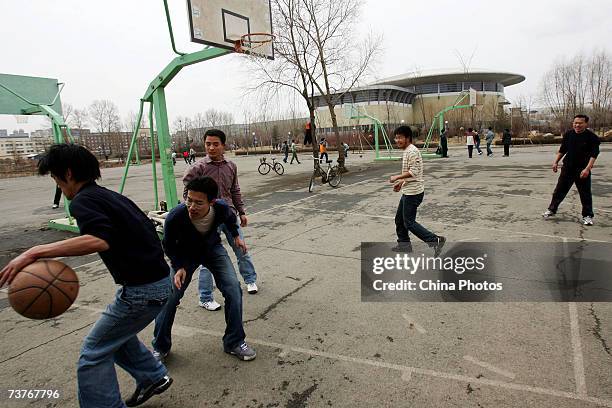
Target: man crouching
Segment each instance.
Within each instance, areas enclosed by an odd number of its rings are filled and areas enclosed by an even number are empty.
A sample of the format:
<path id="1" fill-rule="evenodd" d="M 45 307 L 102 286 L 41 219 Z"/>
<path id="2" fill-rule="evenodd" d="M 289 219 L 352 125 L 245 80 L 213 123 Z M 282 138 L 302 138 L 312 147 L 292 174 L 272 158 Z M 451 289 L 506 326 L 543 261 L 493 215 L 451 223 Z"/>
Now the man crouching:
<path id="1" fill-rule="evenodd" d="M 156 319 L 153 339 L 154 355 L 162 361 L 168 354 L 171 348 L 171 331 L 177 307 L 197 268 L 202 265 L 209 269 L 214 277 L 218 287 L 225 299 L 225 311 L 226 329 L 223 338 L 224 351 L 242 360 L 253 360 L 256 356 L 256 351 L 246 344 L 242 318 L 242 294 L 233 265 L 221 241 L 218 228 L 222 223 L 229 229 L 237 246 L 246 252 L 247 247 L 239 235 L 235 214 L 223 200 L 217 200 L 218 186 L 211 177 L 199 177 L 192 180 L 186 185 L 187 195 L 186 202 L 172 209 L 165 220 L 163 244 L 164 250 L 171 262 L 174 286 L 167 303 Z"/>

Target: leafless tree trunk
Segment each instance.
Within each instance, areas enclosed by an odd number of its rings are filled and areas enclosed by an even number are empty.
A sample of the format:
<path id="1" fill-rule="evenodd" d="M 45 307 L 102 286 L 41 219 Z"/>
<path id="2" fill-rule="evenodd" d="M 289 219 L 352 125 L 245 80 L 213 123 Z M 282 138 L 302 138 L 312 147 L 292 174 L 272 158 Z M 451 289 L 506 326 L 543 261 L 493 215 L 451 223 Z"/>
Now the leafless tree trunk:
<path id="1" fill-rule="evenodd" d="M 112 145 L 110 142 L 111 133 L 120 128 L 120 120 L 118 107 L 112 101 L 106 100 L 96 100 L 89 106 L 89 116 L 96 131 L 102 134 L 101 136 L 102 144 L 100 148 L 105 156 L 112 154 Z"/>

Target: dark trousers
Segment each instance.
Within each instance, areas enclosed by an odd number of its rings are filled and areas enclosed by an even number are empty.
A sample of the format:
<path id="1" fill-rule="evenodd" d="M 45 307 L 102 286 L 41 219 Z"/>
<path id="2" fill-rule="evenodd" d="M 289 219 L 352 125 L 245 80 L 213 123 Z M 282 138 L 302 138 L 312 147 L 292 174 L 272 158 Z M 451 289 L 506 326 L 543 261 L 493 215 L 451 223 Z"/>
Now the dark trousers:
<path id="1" fill-rule="evenodd" d="M 468 150 L 468 154 L 469 158 L 472 158 L 473 154 L 474 145 L 473 147 L 473 145 L 469 145 L 467 146 Z"/>
<path id="2" fill-rule="evenodd" d="M 489 156 L 493 154 L 493 152 L 491 148 L 491 143 L 493 142 L 487 142 L 486 145 L 487 152 L 487 156 Z"/>
<path id="3" fill-rule="evenodd" d="M 300 163 L 296 152 L 292 152 L 292 157 L 290 163 L 291 165 L 295 159 L 299 165 Z"/>
<path id="4" fill-rule="evenodd" d="M 62 192 L 59 186 L 56 186 L 56 188 L 53 203 L 54 204 L 59 206 L 60 201 L 62 193 Z"/>
<path id="5" fill-rule="evenodd" d="M 287 150 L 284 154 L 284 158 L 283 160 L 286 164 L 287 162 L 288 156 L 288 152 Z"/>
<path id="6" fill-rule="evenodd" d="M 509 156 L 510 145 L 509 144 L 505 144 L 503 145 L 504 147 L 504 156 Z"/>
<path id="7" fill-rule="evenodd" d="M 212 274 L 225 300 L 224 313 L 225 313 L 226 329 L 223 338 L 224 351 L 231 350 L 245 340 L 242 318 L 242 292 L 231 260 L 223 246 L 220 242 L 212 249 L 206 263 L 204 265 Z M 155 320 L 153 348 L 161 352 L 169 352 L 172 345 L 171 332 L 177 308 L 187 288 L 198 265 L 194 264 L 186 266 L 187 275 L 180 290 L 173 284 L 171 293 L 166 304 Z M 174 275 L 174 271 L 172 271 L 171 278 L 173 283 Z"/>
<path id="8" fill-rule="evenodd" d="M 475 146 L 476 150 L 480 153 L 482 153 L 482 150 L 480 148 L 480 139 L 475 139 Z"/>
<path id="9" fill-rule="evenodd" d="M 591 175 L 584 179 L 580 178 L 581 169 L 574 169 L 563 166 L 555 189 L 552 198 L 551 202 L 548 208 L 551 212 L 556 213 L 559 206 L 566 196 L 573 184 L 575 184 L 579 194 L 582 205 L 582 216 L 588 216 L 593 217 L 592 197 L 591 190 Z"/>
<path id="10" fill-rule="evenodd" d="M 320 158 L 322 161 L 323 157 L 324 155 L 326 159 L 326 162 L 330 162 L 329 161 L 328 153 L 326 152 L 320 154 Z"/>
<path id="11" fill-rule="evenodd" d="M 441 139 L 442 157 L 448 157 L 448 144 L 447 139 L 448 138 L 444 137 L 442 138 Z"/>
<path id="12" fill-rule="evenodd" d="M 400 242 L 410 242 L 409 232 L 412 233 L 424 242 L 433 243 L 437 243 L 437 236 L 418 223 L 416 219 L 417 210 L 423 199 L 425 193 L 421 193 L 416 195 L 408 195 L 402 194 L 395 218 L 397 241 Z"/>

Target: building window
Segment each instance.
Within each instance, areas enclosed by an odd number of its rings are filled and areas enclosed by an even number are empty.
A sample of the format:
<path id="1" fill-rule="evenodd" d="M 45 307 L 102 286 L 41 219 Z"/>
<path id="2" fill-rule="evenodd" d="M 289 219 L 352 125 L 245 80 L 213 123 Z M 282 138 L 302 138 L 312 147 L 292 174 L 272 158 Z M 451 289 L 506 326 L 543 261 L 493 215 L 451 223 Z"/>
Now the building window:
<path id="1" fill-rule="evenodd" d="M 461 91 L 461 83 L 441 83 L 440 86 L 440 93 L 459 92 Z"/>

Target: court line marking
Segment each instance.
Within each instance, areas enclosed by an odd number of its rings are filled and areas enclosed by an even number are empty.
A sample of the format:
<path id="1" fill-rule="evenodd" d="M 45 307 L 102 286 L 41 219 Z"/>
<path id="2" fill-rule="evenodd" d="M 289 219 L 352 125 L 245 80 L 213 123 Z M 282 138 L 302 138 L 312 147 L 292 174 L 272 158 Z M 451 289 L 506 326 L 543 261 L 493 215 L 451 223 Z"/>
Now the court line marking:
<path id="1" fill-rule="evenodd" d="M 513 380 L 517 376 L 511 372 L 494 366 L 486 362 L 478 360 L 471 356 L 468 355 L 464 356 L 464 360 L 468 361 L 488 370 Z"/>
<path id="2" fill-rule="evenodd" d="M 584 361 L 582 350 L 579 324 L 577 306 L 576 302 L 568 302 L 570 326 L 570 335 L 573 357 L 573 362 L 574 374 L 576 385 L 576 392 L 580 395 L 587 395 L 586 378 L 585 376 Z M 567 249 L 566 245 L 568 241 L 564 239 L 562 239 L 567 253 Z"/>
<path id="3" fill-rule="evenodd" d="M 332 353 L 258 339 L 253 338 L 249 338 L 249 343 L 268 347 L 279 350 L 281 353 L 290 351 L 315 357 L 320 357 L 340 361 L 399 371 L 404 378 L 405 373 L 418 374 L 425 376 L 481 385 L 507 389 L 511 390 L 529 392 L 537 394 L 558 397 L 575 400 L 584 401 L 612 408 L 612 400 L 608 400 L 589 396 L 572 392 L 563 391 L 540 387 L 495 380 L 485 379 L 421 368 L 354 357 Z M 194 332 L 208 336 L 223 338 L 224 332 L 203 329 L 174 323 L 173 327 L 178 328 L 184 332 Z M 95 308 L 75 304 L 76 307 L 80 307 L 86 310 L 94 310 Z M 102 313 L 102 308 L 97 310 Z"/>

